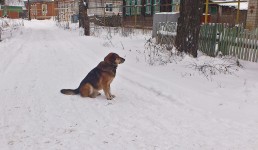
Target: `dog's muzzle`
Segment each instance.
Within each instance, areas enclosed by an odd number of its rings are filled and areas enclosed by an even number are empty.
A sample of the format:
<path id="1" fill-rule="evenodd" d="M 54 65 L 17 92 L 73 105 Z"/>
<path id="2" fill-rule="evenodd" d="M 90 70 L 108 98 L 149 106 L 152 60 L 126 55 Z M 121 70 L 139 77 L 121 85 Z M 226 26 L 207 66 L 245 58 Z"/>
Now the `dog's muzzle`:
<path id="1" fill-rule="evenodd" d="M 125 59 L 123 58 L 121 58 L 121 63 L 124 63 Z"/>

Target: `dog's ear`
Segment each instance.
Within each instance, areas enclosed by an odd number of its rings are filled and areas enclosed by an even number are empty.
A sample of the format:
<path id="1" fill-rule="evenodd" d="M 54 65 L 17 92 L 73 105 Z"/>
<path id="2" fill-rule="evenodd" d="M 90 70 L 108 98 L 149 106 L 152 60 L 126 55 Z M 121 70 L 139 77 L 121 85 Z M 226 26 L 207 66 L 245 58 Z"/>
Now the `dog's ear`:
<path id="1" fill-rule="evenodd" d="M 114 68 L 104 61 L 103 61 L 99 63 L 97 67 L 98 68 L 104 71 L 112 71 Z"/>

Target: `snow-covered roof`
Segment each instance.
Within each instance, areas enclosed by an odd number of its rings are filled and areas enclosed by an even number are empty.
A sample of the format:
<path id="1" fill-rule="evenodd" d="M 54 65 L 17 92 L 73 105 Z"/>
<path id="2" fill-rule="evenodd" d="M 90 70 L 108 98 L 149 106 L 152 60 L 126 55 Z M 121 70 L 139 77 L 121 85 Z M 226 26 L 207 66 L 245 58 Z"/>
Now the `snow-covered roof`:
<path id="1" fill-rule="evenodd" d="M 5 4 L 9 6 L 24 6 L 24 1 L 22 0 L 5 0 Z"/>
<path id="2" fill-rule="evenodd" d="M 235 7 L 237 10 L 238 8 L 238 4 L 237 2 L 239 2 L 235 0 L 235 2 L 232 1 L 234 0 L 212 0 L 212 2 L 231 2 L 233 3 L 225 3 L 217 4 L 221 6 Z M 247 10 L 248 8 L 248 2 L 240 2 L 240 8 L 239 9 L 242 10 Z M 239 0 L 242 1 L 244 0 Z"/>
<path id="3" fill-rule="evenodd" d="M 178 14 L 180 12 L 156 12 L 158 13 L 154 13 L 157 14 Z"/>

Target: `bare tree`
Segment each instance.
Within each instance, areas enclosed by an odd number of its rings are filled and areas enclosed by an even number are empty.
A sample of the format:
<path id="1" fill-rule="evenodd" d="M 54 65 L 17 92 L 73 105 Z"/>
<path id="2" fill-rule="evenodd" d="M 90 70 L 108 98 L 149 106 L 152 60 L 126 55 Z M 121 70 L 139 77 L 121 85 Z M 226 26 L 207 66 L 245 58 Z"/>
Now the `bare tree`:
<path id="1" fill-rule="evenodd" d="M 198 43 L 198 39 L 200 28 L 201 22 L 201 18 L 203 11 L 203 0 L 181 0 L 180 3 L 180 16 L 178 20 L 178 24 L 176 41 L 175 44 L 176 44 L 176 48 L 181 52 L 190 53 L 193 57 L 197 57 Z"/>

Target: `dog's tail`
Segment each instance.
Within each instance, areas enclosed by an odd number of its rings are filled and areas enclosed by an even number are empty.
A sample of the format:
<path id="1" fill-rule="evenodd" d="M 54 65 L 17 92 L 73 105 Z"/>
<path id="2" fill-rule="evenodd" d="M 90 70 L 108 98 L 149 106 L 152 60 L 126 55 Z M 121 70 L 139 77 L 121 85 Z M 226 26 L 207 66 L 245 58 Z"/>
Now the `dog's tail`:
<path id="1" fill-rule="evenodd" d="M 79 89 L 63 89 L 59 91 L 62 92 L 60 93 L 67 95 L 74 95 L 79 94 Z"/>

